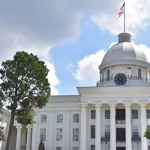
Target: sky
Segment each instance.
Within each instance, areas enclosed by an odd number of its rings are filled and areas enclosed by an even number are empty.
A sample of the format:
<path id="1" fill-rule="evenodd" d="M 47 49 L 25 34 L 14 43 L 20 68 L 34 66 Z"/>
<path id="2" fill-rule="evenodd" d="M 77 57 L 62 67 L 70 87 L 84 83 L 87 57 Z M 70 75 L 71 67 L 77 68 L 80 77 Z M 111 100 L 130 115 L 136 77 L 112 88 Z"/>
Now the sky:
<path id="1" fill-rule="evenodd" d="M 119 11 L 124 1 L 120 0 L 111 0 L 107 1 L 99 0 L 44 0 L 28 0 L 24 1 L 16 0 L 11 1 L 5 0 L 6 1 L 0 0 L 0 63 L 8 59 L 12 59 L 14 55 L 17 51 L 27 51 L 28 53 L 32 53 L 36 55 L 45 62 L 49 70 L 48 78 L 51 85 L 51 95 L 74 95 L 78 94 L 76 87 L 81 86 L 95 86 L 97 81 L 99 80 L 99 72 L 98 68 L 106 52 L 112 45 L 118 41 L 117 36 L 118 34 L 123 32 L 123 16 L 119 17 L 118 16 Z M 149 58 L 150 60 L 150 44 L 149 40 L 150 30 L 150 0 L 126 0 L 126 32 L 131 33 L 132 35 L 132 43 L 134 47 L 142 49 Z"/>

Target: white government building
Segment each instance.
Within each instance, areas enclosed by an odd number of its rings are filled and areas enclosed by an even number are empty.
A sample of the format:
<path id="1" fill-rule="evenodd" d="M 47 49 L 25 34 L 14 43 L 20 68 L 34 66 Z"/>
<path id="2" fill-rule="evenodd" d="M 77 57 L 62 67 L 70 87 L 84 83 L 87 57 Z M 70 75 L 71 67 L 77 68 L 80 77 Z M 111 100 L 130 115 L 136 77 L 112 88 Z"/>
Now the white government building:
<path id="1" fill-rule="evenodd" d="M 150 64 L 146 56 L 142 50 L 136 49 L 131 45 L 131 35 L 127 33 L 122 33 L 118 35 L 119 40 L 117 44 L 113 45 L 106 53 L 100 65 L 99 64 L 100 79 L 96 84 L 96 86 L 86 87 L 77 87 L 79 95 L 51 96 L 48 104 L 44 108 L 36 110 L 35 120 L 37 124 L 29 125 L 25 128 L 15 122 L 11 139 L 11 143 L 10 150 L 37 150 L 41 139 L 44 142 L 46 150 L 150 150 L 150 144 L 143 136 L 146 128 L 150 128 Z M 10 114 L 7 110 L 3 110 L 4 113 L 1 115 L 7 136 Z M 1 150 L 5 149 L 5 141 L 1 143 Z"/>

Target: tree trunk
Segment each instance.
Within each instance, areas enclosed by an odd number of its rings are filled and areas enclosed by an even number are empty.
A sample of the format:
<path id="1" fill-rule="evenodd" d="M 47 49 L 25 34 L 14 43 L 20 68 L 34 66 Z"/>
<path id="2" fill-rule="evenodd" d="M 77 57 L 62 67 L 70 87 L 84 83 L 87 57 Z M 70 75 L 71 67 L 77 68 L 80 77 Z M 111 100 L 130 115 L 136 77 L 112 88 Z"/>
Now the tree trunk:
<path id="1" fill-rule="evenodd" d="M 14 108 L 13 108 L 11 113 L 11 117 L 9 129 L 7 138 L 5 150 L 9 150 L 10 143 L 12 131 L 14 122 L 15 114 L 16 109 Z M 14 109 L 14 110 L 13 111 L 13 109 Z"/>

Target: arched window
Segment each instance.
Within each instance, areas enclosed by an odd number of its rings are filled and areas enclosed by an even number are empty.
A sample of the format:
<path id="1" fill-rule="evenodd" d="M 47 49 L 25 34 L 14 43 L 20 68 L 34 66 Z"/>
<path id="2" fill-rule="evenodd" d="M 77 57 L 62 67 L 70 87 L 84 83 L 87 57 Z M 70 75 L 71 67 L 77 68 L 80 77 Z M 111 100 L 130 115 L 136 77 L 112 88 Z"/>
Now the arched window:
<path id="1" fill-rule="evenodd" d="M 138 68 L 138 79 L 141 79 L 142 75 L 141 74 L 141 70 L 142 69 Z"/>
<path id="2" fill-rule="evenodd" d="M 110 79 L 110 70 L 107 70 L 107 81 L 111 80 Z"/>

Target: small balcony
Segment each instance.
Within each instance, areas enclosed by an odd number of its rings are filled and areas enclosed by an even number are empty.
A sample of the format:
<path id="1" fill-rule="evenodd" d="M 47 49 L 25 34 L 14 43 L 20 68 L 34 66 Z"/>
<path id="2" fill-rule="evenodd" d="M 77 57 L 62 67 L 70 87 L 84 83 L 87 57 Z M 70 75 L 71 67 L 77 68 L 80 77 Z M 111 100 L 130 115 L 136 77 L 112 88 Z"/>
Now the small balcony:
<path id="1" fill-rule="evenodd" d="M 125 141 L 125 138 L 121 138 L 117 137 L 116 142 L 119 143 L 125 143 L 126 139 Z"/>
<path id="2" fill-rule="evenodd" d="M 101 137 L 101 141 L 110 141 L 110 137 Z"/>
<path id="3" fill-rule="evenodd" d="M 132 132 L 132 141 L 135 142 L 140 142 L 141 141 L 141 137 L 139 137 L 139 133 L 137 132 Z"/>
<path id="4" fill-rule="evenodd" d="M 125 124 L 125 120 L 116 120 L 116 124 Z"/>
<path id="5" fill-rule="evenodd" d="M 105 132 L 105 136 L 103 137 L 101 137 L 101 141 L 107 142 L 110 141 L 110 132 Z"/>
<path id="6" fill-rule="evenodd" d="M 141 141 L 141 137 L 132 137 L 132 141 L 135 142 L 140 142 Z"/>

